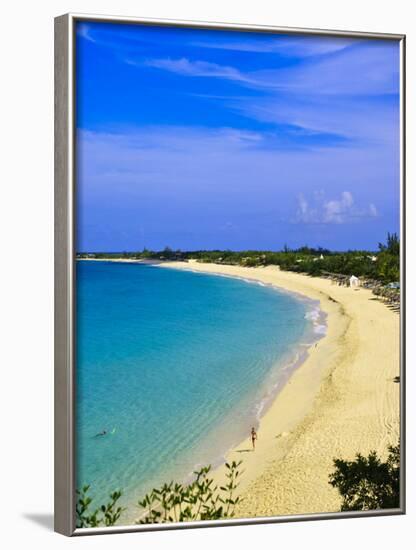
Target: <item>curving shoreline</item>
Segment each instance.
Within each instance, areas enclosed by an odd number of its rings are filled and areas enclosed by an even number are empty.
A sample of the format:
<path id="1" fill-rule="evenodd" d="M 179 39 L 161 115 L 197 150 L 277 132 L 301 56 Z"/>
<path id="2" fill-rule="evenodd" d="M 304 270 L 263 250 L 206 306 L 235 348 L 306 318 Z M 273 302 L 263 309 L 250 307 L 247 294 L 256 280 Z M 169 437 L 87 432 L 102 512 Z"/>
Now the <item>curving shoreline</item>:
<path id="1" fill-rule="evenodd" d="M 164 262 L 161 266 L 246 278 L 273 285 L 320 301 L 320 309 L 327 314 L 327 333 L 316 345 L 309 349 L 308 357 L 294 372 L 261 419 L 256 452 L 251 452 L 251 442 L 247 439 L 228 452 L 226 460 L 243 460 L 244 477 L 239 492 L 243 498 L 235 516 L 242 518 L 338 511 L 340 507 L 340 500 L 337 492 L 328 483 L 333 458 L 340 457 L 350 459 L 358 452 L 365 454 L 374 449 L 384 457 L 388 444 L 396 444 L 399 436 L 400 396 L 400 384 L 394 382 L 394 378 L 400 374 L 399 357 L 400 344 L 399 327 L 399 316 L 377 301 L 368 289 L 355 290 L 334 285 L 331 281 L 283 271 L 274 266 L 252 268 L 191 262 Z M 222 479 L 224 467 L 216 469 L 215 478 Z"/>

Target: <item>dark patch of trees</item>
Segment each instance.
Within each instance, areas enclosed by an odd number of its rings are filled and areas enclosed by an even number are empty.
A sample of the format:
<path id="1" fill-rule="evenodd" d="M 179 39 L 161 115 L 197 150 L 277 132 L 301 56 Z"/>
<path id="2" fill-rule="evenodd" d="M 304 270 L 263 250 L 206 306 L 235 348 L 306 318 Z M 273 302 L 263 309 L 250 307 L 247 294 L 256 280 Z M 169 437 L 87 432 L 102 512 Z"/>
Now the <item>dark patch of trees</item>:
<path id="1" fill-rule="evenodd" d="M 383 462 L 373 450 L 367 457 L 357 453 L 355 460 L 349 461 L 338 459 L 334 460 L 335 471 L 330 475 L 329 483 L 338 490 L 342 498 L 341 511 L 362 511 L 385 509 L 394 509 L 400 507 L 400 446 L 389 446 L 389 452 L 387 460 Z"/>

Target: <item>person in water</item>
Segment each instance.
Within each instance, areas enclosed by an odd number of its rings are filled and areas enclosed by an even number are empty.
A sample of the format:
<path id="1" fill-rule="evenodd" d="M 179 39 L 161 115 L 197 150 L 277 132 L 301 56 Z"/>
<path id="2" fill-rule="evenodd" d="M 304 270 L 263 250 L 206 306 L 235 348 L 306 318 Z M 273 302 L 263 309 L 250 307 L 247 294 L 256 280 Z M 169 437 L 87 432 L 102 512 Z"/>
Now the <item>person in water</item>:
<path id="1" fill-rule="evenodd" d="M 105 431 L 104 429 L 103 431 L 96 434 L 96 436 L 105 436 L 107 433 L 106 429 Z"/>
<path id="2" fill-rule="evenodd" d="M 253 452 L 255 449 L 255 443 L 258 438 L 257 433 L 254 427 L 252 427 L 251 432 L 251 439 L 253 448 Z"/>

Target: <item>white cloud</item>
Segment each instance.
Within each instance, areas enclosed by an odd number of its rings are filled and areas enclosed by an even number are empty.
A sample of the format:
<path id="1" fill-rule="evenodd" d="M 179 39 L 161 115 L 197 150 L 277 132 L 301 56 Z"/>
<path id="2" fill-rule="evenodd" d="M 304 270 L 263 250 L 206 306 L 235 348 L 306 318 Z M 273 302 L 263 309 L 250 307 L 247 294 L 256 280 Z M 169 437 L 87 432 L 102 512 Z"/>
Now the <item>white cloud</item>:
<path id="1" fill-rule="evenodd" d="M 315 59 L 304 64 L 283 68 L 255 70 L 244 72 L 235 67 L 209 62 L 185 58 L 173 59 L 150 59 L 137 61 L 131 58 L 125 59 L 126 63 L 139 66 L 145 65 L 173 72 L 184 76 L 221 78 L 240 82 L 246 86 L 265 90 L 310 96 L 336 97 L 340 94 L 348 96 L 390 94 L 399 93 L 399 79 L 398 66 L 399 50 L 390 44 L 369 45 L 364 42 L 360 47 L 344 47 L 334 51 L 336 55 Z M 283 43 L 281 51 L 286 51 L 287 46 Z"/>
<path id="2" fill-rule="evenodd" d="M 354 202 L 352 194 L 347 191 L 341 193 L 341 198 L 338 200 L 331 200 L 323 203 L 323 223 L 342 223 L 345 219 L 352 211 Z"/>
<path id="3" fill-rule="evenodd" d="M 316 209 L 310 207 L 308 202 L 301 192 L 298 196 L 298 205 L 297 220 L 306 223 L 313 223 L 317 221 L 317 213 Z"/>
<path id="4" fill-rule="evenodd" d="M 376 207 L 372 202 L 365 208 L 356 205 L 351 191 L 343 191 L 340 197 L 329 200 L 325 199 L 325 194 L 322 192 L 315 192 L 313 198 L 311 205 L 302 193 L 298 195 L 298 205 L 295 222 L 309 224 L 339 224 L 350 223 L 356 220 L 365 218 L 378 217 L 378 212 Z"/>
<path id="5" fill-rule="evenodd" d="M 212 49 L 220 49 L 233 51 L 252 52 L 264 52 L 277 53 L 283 56 L 298 56 L 307 57 L 317 55 L 322 55 L 337 52 L 357 43 L 357 39 L 349 39 L 338 37 L 283 37 L 281 36 L 274 39 L 268 38 L 255 39 L 251 37 L 241 41 L 237 42 L 228 41 L 224 42 L 213 41 L 209 42 L 193 42 L 192 45 L 194 46 Z"/>
<path id="6" fill-rule="evenodd" d="M 339 146 L 346 147 L 363 140 L 370 144 L 377 145 L 383 142 L 391 146 L 398 142 L 399 117 L 398 102 L 386 101 L 385 95 L 398 93 L 398 50 L 391 44 L 371 44 L 362 41 L 358 46 L 341 48 L 329 56 L 317 57 L 299 65 L 276 69 L 243 71 L 233 66 L 185 58 L 169 59 L 125 60 L 132 65 L 152 67 L 187 77 L 201 77 L 231 81 L 243 88 L 259 89 L 263 93 L 250 98 L 243 92 L 242 96 L 208 97 L 224 104 L 226 108 L 262 122 L 293 125 L 308 132 L 335 134 L 340 138 Z M 384 96 L 383 101 L 374 101 L 374 96 Z"/>
<path id="7" fill-rule="evenodd" d="M 76 31 L 78 35 L 91 42 L 96 43 L 96 39 L 92 37 L 91 32 L 91 31 L 88 25 L 84 23 L 79 23 L 77 26 L 77 31 Z"/>
<path id="8" fill-rule="evenodd" d="M 349 48 L 339 51 L 337 55 L 326 57 L 304 65 L 296 66 L 276 71 L 259 71 L 258 76 L 261 80 L 262 72 L 265 80 L 278 77 L 285 83 L 284 88 L 293 92 L 305 93 L 309 95 L 318 94 L 329 96 L 341 94 L 345 95 L 392 94 L 399 92 L 399 47 L 391 44 L 381 42 L 377 44 L 363 44 L 359 47 Z"/>
<path id="9" fill-rule="evenodd" d="M 209 77 L 224 78 L 230 80 L 234 80 L 243 81 L 248 80 L 240 71 L 233 67 L 225 66 L 214 63 L 199 61 L 191 61 L 187 58 L 173 59 L 167 58 L 169 59 L 153 59 L 147 60 L 143 63 L 147 66 L 165 70 L 186 76 L 201 77 Z M 127 61 L 131 64 L 135 64 L 135 61 Z"/>
<path id="10" fill-rule="evenodd" d="M 375 205 L 372 202 L 369 206 L 369 212 L 372 217 L 378 217 L 379 214 L 377 209 Z"/>
<path id="11" fill-rule="evenodd" d="M 165 235 L 184 234 L 192 228 L 194 237 L 181 246 L 190 248 L 215 247 L 215 241 L 203 240 L 214 226 L 230 239 L 224 247 L 238 246 L 239 238 L 245 238 L 246 246 L 271 248 L 279 246 L 279 235 L 289 235 L 296 245 L 307 243 L 325 246 L 353 246 L 359 237 L 375 243 L 381 240 L 378 228 L 394 227 L 395 219 L 390 216 L 391 207 L 397 208 L 399 186 L 392 186 L 391 162 L 386 156 L 367 151 L 362 159 L 358 159 L 355 150 L 333 150 L 328 154 L 317 154 L 313 151 L 269 148 L 262 145 L 263 134 L 238 129 L 170 126 L 145 126 L 120 129 L 113 133 L 77 130 L 77 173 L 80 226 L 84 231 L 88 222 L 104 229 L 108 224 L 108 216 L 113 212 L 118 221 L 114 223 L 112 234 L 118 243 L 123 242 L 121 230 L 130 235 L 144 226 L 147 237 L 143 244 L 163 247 L 168 242 L 174 243 Z M 353 198 L 353 206 L 342 214 L 342 223 L 332 221 L 324 224 L 325 203 L 340 201 L 347 207 Z M 376 218 L 371 204 L 384 213 Z M 158 244 L 151 245 L 150 235 L 155 238 Z M 353 224 L 356 237 L 349 235 Z M 357 174 L 350 172 L 353 164 Z"/>

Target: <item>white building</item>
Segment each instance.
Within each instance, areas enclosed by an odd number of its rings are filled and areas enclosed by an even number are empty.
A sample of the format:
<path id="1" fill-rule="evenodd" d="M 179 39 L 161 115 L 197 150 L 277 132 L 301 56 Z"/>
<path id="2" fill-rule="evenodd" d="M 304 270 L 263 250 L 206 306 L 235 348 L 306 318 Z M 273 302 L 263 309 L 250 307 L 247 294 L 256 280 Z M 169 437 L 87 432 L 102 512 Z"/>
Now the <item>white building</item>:
<path id="1" fill-rule="evenodd" d="M 359 278 L 353 275 L 352 275 L 349 280 L 350 287 L 353 288 L 357 288 L 360 284 Z"/>

